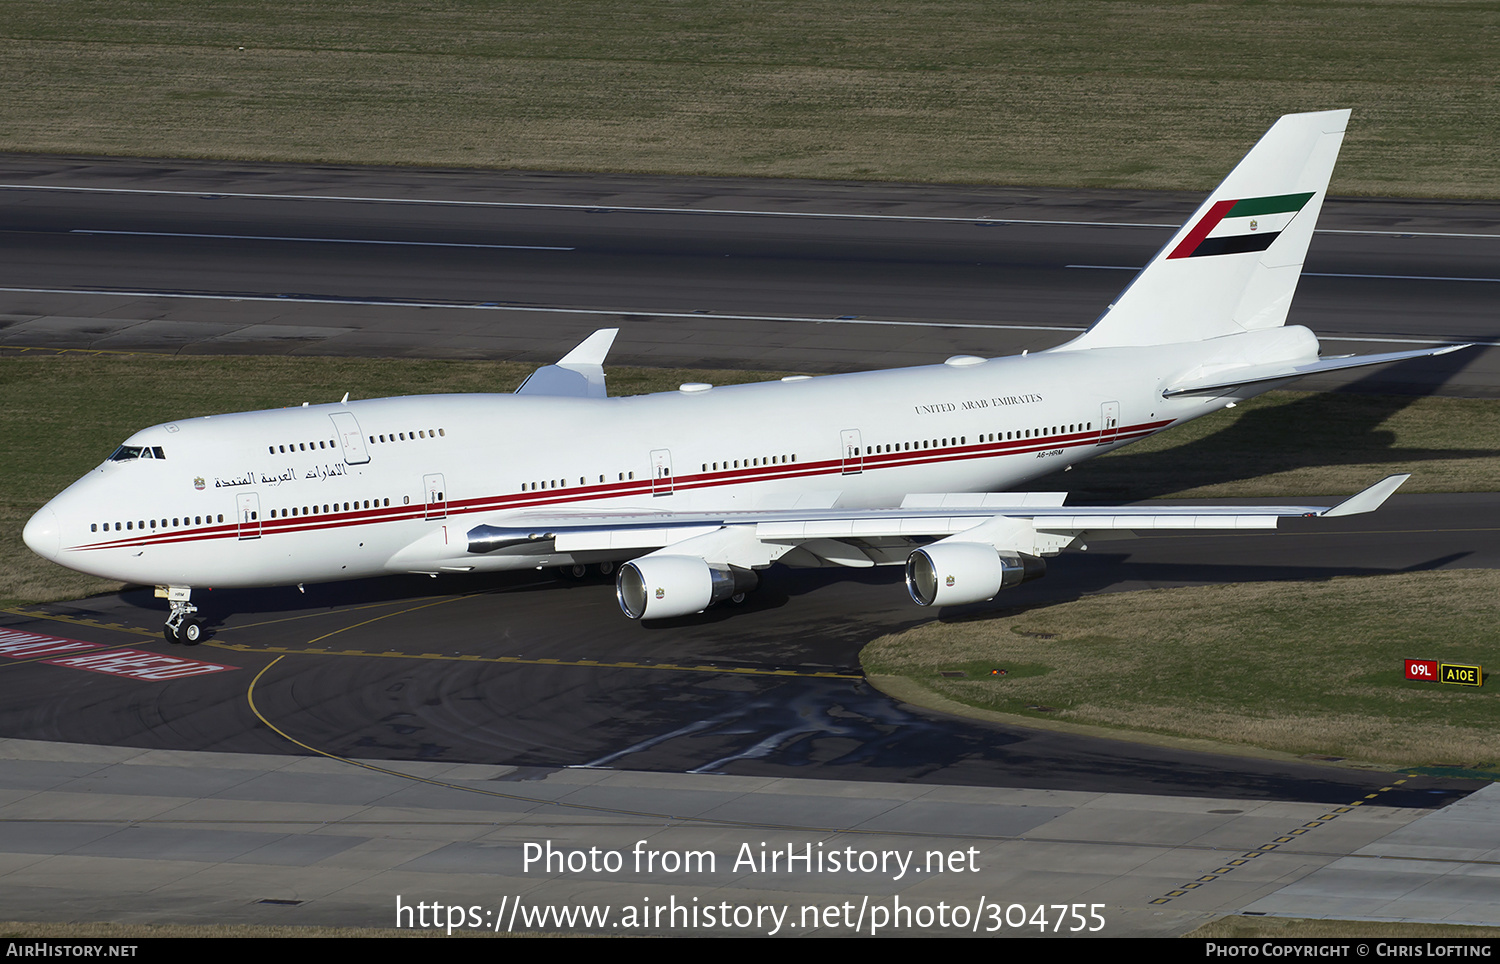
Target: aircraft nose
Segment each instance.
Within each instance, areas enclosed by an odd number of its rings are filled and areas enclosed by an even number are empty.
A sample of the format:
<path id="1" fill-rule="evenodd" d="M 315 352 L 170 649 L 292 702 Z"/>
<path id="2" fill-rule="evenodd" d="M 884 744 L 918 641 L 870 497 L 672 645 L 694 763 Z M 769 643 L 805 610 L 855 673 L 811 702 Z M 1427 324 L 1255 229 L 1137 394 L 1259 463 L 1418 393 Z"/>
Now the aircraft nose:
<path id="1" fill-rule="evenodd" d="M 23 538 L 28 547 L 37 554 L 50 560 L 55 560 L 60 550 L 60 528 L 54 511 L 49 507 L 43 507 L 27 522 L 23 532 Z"/>

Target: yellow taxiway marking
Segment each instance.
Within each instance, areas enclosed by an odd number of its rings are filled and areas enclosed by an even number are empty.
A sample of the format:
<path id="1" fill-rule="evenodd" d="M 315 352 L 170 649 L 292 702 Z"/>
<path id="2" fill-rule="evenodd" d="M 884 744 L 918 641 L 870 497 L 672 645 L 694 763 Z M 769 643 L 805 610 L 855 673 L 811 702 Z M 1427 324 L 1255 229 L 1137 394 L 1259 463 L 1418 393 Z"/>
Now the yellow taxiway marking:
<path id="1" fill-rule="evenodd" d="M 83 617 L 37 612 L 16 607 L 0 609 L 2 612 L 34 619 L 50 620 L 95 628 L 104 629 L 157 639 L 163 638 L 161 633 L 117 623 L 110 623 Z"/>
<path id="2" fill-rule="evenodd" d="M 206 640 L 200 645 L 231 652 L 330 657 L 362 657 L 576 667 L 637 669 L 700 673 L 719 673 L 758 676 L 861 680 L 864 674 L 829 671 L 805 671 L 793 669 L 770 669 L 740 666 L 689 665 L 589 659 L 529 658 L 510 656 L 490 657 L 472 654 L 407 653 L 393 650 L 377 651 L 323 648 L 315 645 L 332 636 L 385 619 L 468 598 L 473 594 L 446 597 L 383 613 L 315 637 L 299 647 L 258 645 L 226 642 L 216 639 Z M 32 612 L 12 607 L 1 611 L 32 618 L 45 619 L 129 633 L 160 641 L 161 634 L 138 628 L 65 615 Z M 260 626 L 318 615 L 332 615 L 326 612 L 269 621 L 253 625 Z M 390 603 L 375 603 L 356 608 L 365 610 Z"/>
<path id="3" fill-rule="evenodd" d="M 378 652 L 358 650 L 336 650 L 312 647 L 332 636 L 385 619 L 468 598 L 473 594 L 446 597 L 378 615 L 311 639 L 302 647 L 276 647 L 208 641 L 204 644 L 225 650 L 279 654 L 278 659 L 287 655 L 343 656 L 528 665 L 569 666 L 599 668 L 622 668 L 707 673 L 733 673 L 742 675 L 785 676 L 804 678 L 863 679 L 863 675 L 832 672 L 809 672 L 781 669 L 761 669 L 749 667 L 697 665 L 692 666 L 664 663 L 610 662 L 593 659 L 568 660 L 555 658 L 529 658 L 510 656 L 489 657 L 471 654 L 408 653 L 392 650 Z"/>
<path id="4" fill-rule="evenodd" d="M 1226 861 L 1225 865 L 1178 887 L 1148 902 L 1151 906 L 1169 903 L 1175 898 L 1184 896 L 1190 891 L 1206 883 L 1219 879 L 1250 860 L 1278 850 L 1284 844 L 1296 841 L 1297 836 L 1327 824 L 1341 814 L 1352 812 L 1353 808 L 1363 804 L 1365 800 L 1360 800 L 1343 807 L 1333 808 L 1327 813 L 1282 836 L 1278 836 L 1271 842 L 1245 852 L 1237 859 Z M 1367 795 L 1365 799 L 1372 799 L 1405 783 L 1406 779 L 1393 781 L 1391 786 L 1382 787 L 1375 793 Z M 1304 856 L 1311 851 L 1291 851 L 1300 856 Z"/>
<path id="5" fill-rule="evenodd" d="M 203 644 L 238 652 L 276 654 L 280 657 L 289 655 L 340 656 L 506 664 L 596 668 L 615 668 L 746 675 L 860 680 L 864 678 L 862 674 L 843 673 L 830 671 L 802 671 L 791 669 L 767 669 L 739 666 L 688 665 L 665 663 L 645 663 L 629 661 L 614 662 L 589 659 L 530 658 L 511 656 L 490 657 L 471 654 L 406 653 L 392 650 L 379 651 L 315 649 L 291 647 L 260 646 L 232 643 L 218 643 L 210 641 Z"/>
<path id="6" fill-rule="evenodd" d="M 895 830 L 889 828 L 825 827 L 750 821 L 593 805 L 551 798 L 504 792 L 466 782 L 450 782 L 419 776 L 395 769 L 356 760 L 311 745 L 294 737 L 271 721 L 260 709 L 256 701 L 256 685 L 285 657 L 279 656 L 256 674 L 247 687 L 246 698 L 252 714 L 265 726 L 289 742 L 313 754 L 360 769 L 418 783 L 494 798 L 597 814 L 607 814 L 730 828 L 776 830 L 854 835 L 876 835 L 923 838 L 1000 840 L 1034 844 L 1077 843 L 1077 837 L 1059 838 L 966 832 Z M 313 821 L 229 820 L 205 820 L 129 817 L 114 821 L 126 825 L 167 824 L 305 825 Z M 1090 840 L 1097 845 L 1132 847 L 1154 846 L 1164 850 L 1185 851 L 1216 851 L 1219 845 L 1197 845 L 1189 843 L 1146 844 L 1136 841 Z M 372 826 L 409 825 L 414 821 L 380 820 L 341 822 Z M 1247 862 L 1239 858 L 1201 878 L 1199 882 L 1214 879 L 1230 867 Z M 442 825 L 491 826 L 491 822 L 454 820 L 437 822 Z M 1332 859 L 1348 856 L 1345 852 L 1302 852 Z M 29 818 L 24 821 L 3 818 L 2 823 L 42 823 L 54 820 Z M 1195 881 L 1172 893 L 1176 897 L 1201 884 Z M 1423 858 L 1452 863 L 1452 858 Z M 436 825 L 429 821 L 421 821 L 422 826 Z M 1348 812 L 1345 807 L 1334 812 Z"/>
<path id="7" fill-rule="evenodd" d="M 0 345 L 0 352 L 30 353 L 54 355 L 69 354 L 78 354 L 94 356 L 119 356 L 142 355 L 161 358 L 172 357 L 171 353 L 134 350 L 120 350 L 65 348 L 56 348 L 36 346 Z"/>
<path id="8" fill-rule="evenodd" d="M 153 638 L 162 638 L 162 632 L 133 626 L 58 613 L 39 612 L 19 607 L 0 608 L 0 612 L 36 619 L 41 619 L 112 630 Z M 398 601 L 382 601 L 334 610 L 322 610 L 234 626 L 217 627 L 214 631 L 216 635 L 283 623 L 322 617 L 329 617 L 360 610 L 398 605 Z M 444 602 L 448 599 L 466 597 L 444 597 Z"/>
<path id="9" fill-rule="evenodd" d="M 876 828 L 812 826 L 726 819 L 687 813 L 682 814 L 603 806 L 499 791 L 466 783 L 454 783 L 420 776 L 348 758 L 298 740 L 276 725 L 261 712 L 255 700 L 255 688 L 260 681 L 284 656 L 279 656 L 252 678 L 247 690 L 247 701 L 254 716 L 268 728 L 291 743 L 321 757 L 373 772 L 415 782 L 493 798 L 596 814 L 606 814 L 729 828 L 791 831 L 830 834 L 913 837 L 918 838 L 1023 840 L 1019 837 L 982 835 L 958 831 L 923 831 Z M 131 824 L 151 822 L 132 817 Z"/>

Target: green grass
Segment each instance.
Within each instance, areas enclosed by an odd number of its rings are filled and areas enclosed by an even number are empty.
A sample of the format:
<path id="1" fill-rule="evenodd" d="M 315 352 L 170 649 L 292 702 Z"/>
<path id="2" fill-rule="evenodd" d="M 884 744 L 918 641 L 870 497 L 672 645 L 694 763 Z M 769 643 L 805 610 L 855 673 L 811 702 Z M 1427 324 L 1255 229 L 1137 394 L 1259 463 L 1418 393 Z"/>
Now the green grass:
<path id="1" fill-rule="evenodd" d="M 1332 188 L 1334 193 L 1495 197 L 1500 190 L 1500 94 L 1492 64 L 1500 42 L 1500 4 L 1492 2 L 1024 2 L 859 0 L 659 3 L 436 0 L 418 6 L 357 0 L 321 4 L 120 0 L 8 0 L 0 24 L 0 68 L 5 94 L 0 150 L 479 167 L 1154 188 L 1204 189 L 1214 184 L 1276 115 L 1292 111 L 1350 106 L 1356 114 Z"/>
<path id="2" fill-rule="evenodd" d="M 1399 766 L 1449 766 L 1500 773 L 1500 736 L 1494 726 L 1500 699 L 1493 677 L 1481 688 L 1406 681 L 1403 659 L 1418 658 L 1494 667 L 1500 664 L 1500 571 L 1462 570 L 1331 580 L 1232 585 L 1100 595 L 1028 609 L 1008 609 L 948 622 L 933 622 L 872 642 L 860 655 L 867 674 L 902 677 L 932 695 L 1009 715 L 1254 746 L 1292 754 L 1325 754 Z M 993 677 L 989 670 L 1015 665 L 1021 672 Z"/>

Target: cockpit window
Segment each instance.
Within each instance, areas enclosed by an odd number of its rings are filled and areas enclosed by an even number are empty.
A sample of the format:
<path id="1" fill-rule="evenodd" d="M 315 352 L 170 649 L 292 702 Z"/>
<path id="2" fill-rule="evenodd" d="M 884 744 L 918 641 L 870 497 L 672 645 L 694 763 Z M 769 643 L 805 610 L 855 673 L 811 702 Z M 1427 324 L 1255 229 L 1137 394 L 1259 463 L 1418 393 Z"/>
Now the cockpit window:
<path id="1" fill-rule="evenodd" d="M 120 462 L 141 459 L 164 459 L 165 455 L 162 446 L 136 446 L 122 445 L 109 457 L 108 461 Z"/>

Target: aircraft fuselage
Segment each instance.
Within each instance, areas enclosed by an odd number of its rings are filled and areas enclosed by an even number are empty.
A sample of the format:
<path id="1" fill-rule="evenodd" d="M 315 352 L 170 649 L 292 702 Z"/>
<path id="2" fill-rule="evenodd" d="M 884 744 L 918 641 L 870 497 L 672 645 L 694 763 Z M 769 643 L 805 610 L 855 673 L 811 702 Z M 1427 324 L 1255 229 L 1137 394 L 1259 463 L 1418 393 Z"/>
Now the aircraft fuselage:
<path id="1" fill-rule="evenodd" d="M 153 456 L 105 462 L 51 501 L 28 527 L 28 543 L 49 545 L 55 526 L 55 560 L 71 568 L 122 581 L 151 584 L 233 587 L 351 579 L 393 572 L 512 569 L 631 557 L 639 552 L 591 553 L 582 559 L 541 546 L 516 546 L 481 555 L 469 554 L 464 533 L 474 524 L 523 519 L 528 510 L 641 508 L 656 511 L 792 508 L 814 495 L 830 508 L 897 506 L 911 492 L 1003 491 L 1214 410 L 1250 391 L 1213 398 L 1162 399 L 1161 382 L 1188 368 L 1204 349 L 1194 344 L 959 360 L 923 367 L 606 399 L 502 395 L 413 396 L 194 418 L 144 429 L 123 443 Z"/>

